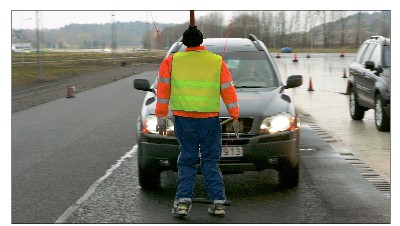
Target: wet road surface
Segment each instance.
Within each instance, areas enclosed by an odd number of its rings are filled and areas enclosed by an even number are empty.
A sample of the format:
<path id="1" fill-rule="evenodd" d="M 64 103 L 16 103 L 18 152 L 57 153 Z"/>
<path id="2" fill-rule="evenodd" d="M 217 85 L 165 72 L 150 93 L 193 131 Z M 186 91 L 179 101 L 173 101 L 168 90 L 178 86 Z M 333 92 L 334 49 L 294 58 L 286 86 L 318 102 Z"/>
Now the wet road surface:
<path id="1" fill-rule="evenodd" d="M 342 141 L 335 144 L 340 147 L 344 146 L 350 149 L 367 163 L 381 174 L 386 180 L 390 182 L 391 132 L 380 132 L 375 128 L 374 119 L 374 110 L 370 110 L 366 111 L 363 121 L 356 121 L 351 119 L 348 104 L 348 96 L 344 95 L 347 87 L 347 80 L 343 75 L 349 76 L 348 67 L 354 59 L 355 54 L 346 54 L 345 57 L 340 57 L 336 54 L 310 54 L 311 58 L 305 58 L 306 54 L 299 54 L 297 63 L 292 62 L 293 54 L 281 54 L 282 58 L 275 60 L 278 66 L 282 77 L 285 81 L 287 76 L 294 74 L 299 74 L 303 75 L 303 85 L 299 88 L 288 90 L 294 97 L 295 103 L 298 109 L 312 116 L 321 127 L 336 141 Z M 314 91 L 308 91 L 310 80 Z"/>
<path id="2" fill-rule="evenodd" d="M 322 140 L 308 124 L 304 123 L 303 128 L 303 138 L 301 142 L 301 160 L 300 183 L 297 188 L 285 190 L 279 190 L 277 180 L 277 173 L 271 169 L 259 172 L 247 172 L 237 175 L 225 175 L 224 180 L 226 187 L 226 193 L 232 204 L 227 210 L 227 215 L 221 218 L 212 216 L 207 213 L 208 205 L 194 203 L 189 216 L 182 218 L 172 217 L 171 208 L 176 188 L 177 173 L 165 171 L 162 175 L 162 189 L 154 192 L 143 191 L 138 184 L 137 172 L 136 145 L 131 151 L 129 155 L 113 173 L 92 189 L 91 195 L 81 200 L 64 213 L 59 219 L 58 223 L 390 223 L 390 199 L 365 178 L 347 159 L 347 155 L 342 155 Z M 195 190 L 197 197 L 206 197 L 202 176 L 197 176 L 197 182 Z"/>
<path id="3" fill-rule="evenodd" d="M 176 175 L 171 172 L 164 173 L 162 177 L 163 189 L 158 192 L 143 192 L 137 182 L 137 163 L 135 153 L 135 127 L 144 93 L 132 89 L 133 78 L 146 78 L 153 80 L 156 72 L 149 72 L 130 77 L 107 85 L 77 94 L 73 100 L 64 98 L 12 114 L 12 223 L 51 223 L 55 222 L 94 223 L 182 223 L 181 219 L 171 217 L 171 205 L 176 187 Z M 339 149 L 335 149 L 333 145 L 320 137 L 320 123 L 304 111 L 303 116 L 304 133 L 302 137 L 301 180 L 299 187 L 289 190 L 280 191 L 277 186 L 277 173 L 271 170 L 234 175 L 226 175 L 225 179 L 227 194 L 233 204 L 228 210 L 228 215 L 223 218 L 215 218 L 207 215 L 207 205 L 195 204 L 190 216 L 183 222 L 196 223 L 351 223 L 390 223 L 390 198 L 364 175 L 348 158 L 352 150 L 345 145 Z M 198 196 L 205 196 L 200 177 L 196 189 Z"/>

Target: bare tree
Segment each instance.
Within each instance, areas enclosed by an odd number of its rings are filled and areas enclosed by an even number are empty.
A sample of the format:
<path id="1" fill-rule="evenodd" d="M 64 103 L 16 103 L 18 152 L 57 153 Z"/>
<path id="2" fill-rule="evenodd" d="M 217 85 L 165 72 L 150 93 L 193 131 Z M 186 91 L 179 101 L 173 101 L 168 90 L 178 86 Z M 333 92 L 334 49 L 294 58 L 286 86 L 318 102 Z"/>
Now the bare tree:
<path id="1" fill-rule="evenodd" d="M 285 32 L 287 34 L 286 37 L 286 45 L 294 47 L 293 40 L 295 24 L 295 17 L 291 12 L 288 17 L 288 23 L 286 27 L 287 28 Z"/>
<path id="2" fill-rule="evenodd" d="M 238 37 L 242 38 L 244 37 L 248 37 L 249 34 L 254 34 L 259 36 L 260 32 L 259 26 L 260 22 L 260 20 L 257 14 L 251 13 L 248 11 L 241 11 L 236 14 L 233 19 L 234 23 L 233 23 L 231 28 L 230 35 L 232 37 Z"/>
<path id="3" fill-rule="evenodd" d="M 301 39 L 300 34 L 301 23 L 300 18 L 300 13 L 301 13 L 300 11 L 296 11 L 294 17 L 294 30 L 293 30 L 295 35 L 295 39 L 294 42 L 295 40 L 294 46 L 296 47 L 300 47 L 300 43 Z"/>
<path id="4" fill-rule="evenodd" d="M 339 11 L 330 11 L 328 26 L 328 47 L 330 48 L 334 47 L 336 38 L 337 37 L 336 32 L 338 24 L 336 23 L 335 22 L 340 18 L 339 13 Z"/>
<path id="5" fill-rule="evenodd" d="M 328 28 L 327 19 L 327 11 L 319 11 L 319 19 L 322 25 L 323 32 L 322 30 L 323 36 L 323 44 L 324 48 L 328 48 L 328 41 L 329 43 L 328 36 L 329 32 Z"/>
<path id="6" fill-rule="evenodd" d="M 278 13 L 279 14 L 275 15 L 275 24 L 276 29 L 275 31 L 277 35 L 277 46 L 281 46 L 281 47 L 286 44 L 286 15 L 285 11 L 278 11 Z"/>
<path id="7" fill-rule="evenodd" d="M 315 43 L 315 38 L 316 40 L 315 34 L 315 30 L 316 32 L 315 26 L 319 16 L 319 11 L 309 11 L 308 15 L 310 18 L 310 45 L 311 51 L 313 50 Z"/>
<path id="8" fill-rule="evenodd" d="M 205 15 L 207 16 L 202 17 L 196 22 L 205 37 L 222 37 L 225 35 L 223 34 L 224 28 L 224 16 L 222 12 L 218 11 Z"/>
<path id="9" fill-rule="evenodd" d="M 268 46 L 266 47 L 273 47 L 273 39 L 274 41 L 273 34 L 274 36 L 273 29 L 273 12 L 271 11 L 262 11 L 260 17 L 261 18 L 260 21 L 260 32 L 261 34 L 259 38 Z"/>
<path id="10" fill-rule="evenodd" d="M 361 25 L 361 19 L 362 13 L 360 10 L 357 15 L 356 30 L 355 42 L 355 46 L 359 47 L 358 46 L 360 45 L 360 41 L 361 31 L 362 30 Z"/>
<path id="11" fill-rule="evenodd" d="M 343 47 L 344 47 L 345 43 L 345 33 L 346 23 L 350 20 L 347 17 L 347 12 L 345 11 L 338 11 L 338 15 L 339 19 L 338 21 L 340 28 L 340 46 Z"/>
<path id="12" fill-rule="evenodd" d="M 303 17 L 302 28 L 303 32 L 302 34 L 301 47 L 303 48 L 310 45 L 307 45 L 311 42 L 310 37 L 311 21 L 311 11 L 307 11 L 303 13 Z"/>
<path id="13" fill-rule="evenodd" d="M 386 21 L 390 21 L 390 11 L 383 11 L 382 16 L 382 18 L 380 20 L 380 34 L 385 37 L 390 37 L 391 35 L 390 24 L 391 23 Z M 385 18 L 388 17 L 387 19 Z"/>

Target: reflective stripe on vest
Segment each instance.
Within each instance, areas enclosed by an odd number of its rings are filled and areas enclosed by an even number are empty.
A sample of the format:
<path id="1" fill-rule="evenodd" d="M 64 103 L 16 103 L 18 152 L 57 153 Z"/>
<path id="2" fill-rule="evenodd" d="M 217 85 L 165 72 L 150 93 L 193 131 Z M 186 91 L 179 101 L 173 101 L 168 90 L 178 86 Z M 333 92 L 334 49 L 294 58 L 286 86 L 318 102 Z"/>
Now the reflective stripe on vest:
<path id="1" fill-rule="evenodd" d="M 170 102 L 171 110 L 177 110 L 201 112 L 220 112 L 220 77 L 222 61 L 222 57 L 207 51 L 190 51 L 188 52 L 180 52 L 173 55 L 171 78 L 171 93 Z"/>

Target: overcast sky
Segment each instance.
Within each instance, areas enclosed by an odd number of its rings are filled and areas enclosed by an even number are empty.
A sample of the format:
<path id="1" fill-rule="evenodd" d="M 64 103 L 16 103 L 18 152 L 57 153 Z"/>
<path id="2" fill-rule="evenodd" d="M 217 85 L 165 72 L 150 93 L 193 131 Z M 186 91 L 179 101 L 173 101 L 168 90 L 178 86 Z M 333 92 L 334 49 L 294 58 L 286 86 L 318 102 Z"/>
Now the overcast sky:
<path id="1" fill-rule="evenodd" d="M 48 29 L 59 28 L 72 23 L 82 24 L 87 23 L 91 24 L 95 23 L 100 24 L 111 23 L 113 12 L 115 21 L 124 22 L 143 21 L 153 23 L 153 21 L 156 23 L 184 23 L 189 21 L 189 11 L 187 10 L 163 11 L 159 10 L 143 11 L 103 11 L 51 11 L 47 10 L 45 11 L 41 11 L 42 15 L 42 23 L 43 27 Z M 12 28 L 15 29 L 36 29 L 36 11 L 30 10 L 32 11 L 12 11 Z M 209 13 L 210 11 L 196 11 L 195 13 L 196 19 Z M 230 17 L 233 11 L 224 11 L 226 18 Z"/>
<path id="2" fill-rule="evenodd" d="M 232 10 L 236 11 L 241 10 L 349 10 L 353 11 L 364 10 L 393 10 L 395 1 L 385 0 L 380 0 L 379 7 L 375 7 L 371 8 L 372 5 L 376 6 L 376 1 L 372 0 L 354 1 L 337 0 L 328 4 L 323 0 L 264 0 L 240 1 L 241 4 L 234 3 L 230 0 L 207 0 L 195 1 L 173 0 L 130 0 L 132 1 L 124 0 L 109 1 L 101 0 L 74 0 L 62 1 L 18 0 L 7 3 L 4 7 L 11 7 L 7 14 L 3 13 L 0 16 L 10 15 L 11 19 L 11 25 L 13 29 L 36 29 L 36 17 L 35 10 L 42 11 L 42 22 L 43 28 L 59 28 L 72 23 L 93 23 L 102 24 L 111 22 L 112 9 L 115 14 L 115 21 L 125 22 L 136 21 L 141 21 L 161 23 L 183 23 L 189 21 L 189 9 L 196 9 L 196 18 L 207 14 L 211 11 L 231 11 L 226 14 L 225 19 L 229 21 L 232 15 Z"/>

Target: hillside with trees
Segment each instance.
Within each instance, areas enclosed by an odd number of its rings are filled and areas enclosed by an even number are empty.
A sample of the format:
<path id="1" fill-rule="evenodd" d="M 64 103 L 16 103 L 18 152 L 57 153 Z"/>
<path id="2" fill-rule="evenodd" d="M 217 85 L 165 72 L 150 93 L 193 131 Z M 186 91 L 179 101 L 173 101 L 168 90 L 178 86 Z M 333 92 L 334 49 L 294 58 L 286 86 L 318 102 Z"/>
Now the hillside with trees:
<path id="1" fill-rule="evenodd" d="M 250 34 L 254 34 L 270 48 L 280 48 L 284 46 L 289 46 L 295 48 L 357 48 L 362 41 L 373 35 L 382 35 L 390 38 L 391 30 L 391 11 L 385 11 L 366 12 L 360 11 L 235 11 L 232 18 L 225 18 L 222 11 L 215 11 L 206 16 L 196 18 L 196 24 L 203 33 L 204 37 L 226 37 L 229 28 L 229 37 L 246 37 Z M 188 22 L 183 24 L 169 24 L 135 21 L 137 22 L 120 22 L 101 24 L 70 24 L 58 29 L 42 29 L 42 47 L 47 48 L 60 48 L 103 49 L 112 47 L 112 29 L 115 29 L 115 48 L 138 47 L 149 49 L 163 49 L 168 47 L 179 38 L 188 26 Z M 13 30 L 12 42 L 17 43 L 22 41 L 32 43 L 32 46 L 36 46 L 36 30 Z M 17 37 L 22 37 L 22 40 Z"/>
<path id="2" fill-rule="evenodd" d="M 241 11 L 234 14 L 231 26 L 221 23 L 224 19 L 221 12 L 212 13 L 206 17 L 197 19 L 196 22 L 205 37 L 225 37 L 230 26 L 229 37 L 246 37 L 250 34 L 254 34 L 266 44 L 269 48 L 280 48 L 286 46 L 290 46 L 294 48 L 333 48 L 350 47 L 357 48 L 360 43 L 372 35 L 381 35 L 386 37 L 390 37 L 390 11 L 385 11 L 373 13 L 340 11 L 254 11 L 250 12 L 246 11 Z M 168 27 L 163 30 L 163 34 L 165 47 L 172 43 L 166 40 L 177 40 L 180 36 L 183 30 L 187 28 L 188 24 L 172 27 Z"/>

